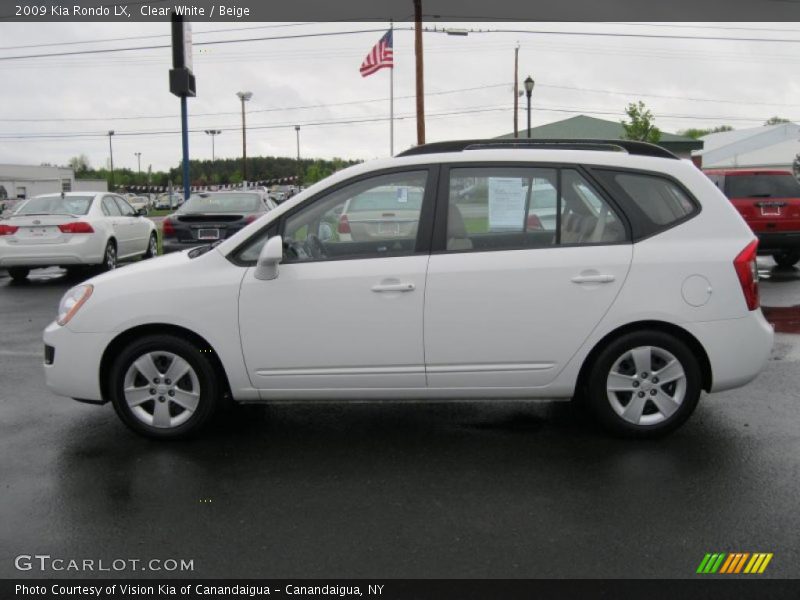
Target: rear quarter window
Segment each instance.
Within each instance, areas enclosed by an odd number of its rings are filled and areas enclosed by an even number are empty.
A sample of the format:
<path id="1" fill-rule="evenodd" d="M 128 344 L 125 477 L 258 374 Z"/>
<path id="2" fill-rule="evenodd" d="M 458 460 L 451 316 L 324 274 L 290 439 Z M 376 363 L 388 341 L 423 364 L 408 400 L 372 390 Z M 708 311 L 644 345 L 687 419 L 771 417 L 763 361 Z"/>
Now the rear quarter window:
<path id="1" fill-rule="evenodd" d="M 631 222 L 635 240 L 661 232 L 697 214 L 700 209 L 696 200 L 681 186 L 670 178 L 657 174 L 599 169 L 593 172 L 618 201 Z"/>

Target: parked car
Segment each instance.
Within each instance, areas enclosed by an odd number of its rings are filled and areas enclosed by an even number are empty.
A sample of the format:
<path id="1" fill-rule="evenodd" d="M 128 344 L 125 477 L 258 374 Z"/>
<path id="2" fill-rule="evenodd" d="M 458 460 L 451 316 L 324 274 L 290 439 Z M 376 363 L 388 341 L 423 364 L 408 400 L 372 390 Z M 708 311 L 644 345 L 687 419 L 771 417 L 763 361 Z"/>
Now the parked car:
<path id="1" fill-rule="evenodd" d="M 16 280 L 26 279 L 31 269 L 58 266 L 71 270 L 89 265 L 97 265 L 106 270 L 113 270 L 119 262 L 137 257 L 148 258 L 157 255 L 157 236 L 153 222 L 139 215 L 121 196 L 104 192 L 70 192 L 37 196 L 21 203 L 10 217 L 0 224 L 0 267 L 7 269 L 10 276 Z"/>
<path id="2" fill-rule="evenodd" d="M 790 171 L 759 169 L 737 170 L 715 169 L 704 172 L 731 201 L 759 239 L 759 254 L 770 254 L 779 267 L 791 267 L 800 261 L 800 183 Z"/>
<path id="3" fill-rule="evenodd" d="M 183 196 L 175 193 L 171 194 L 165 193 L 158 196 L 155 201 L 154 204 L 156 210 L 162 210 L 176 208 L 183 204 Z"/>
<path id="4" fill-rule="evenodd" d="M 142 196 L 133 196 L 127 199 L 127 200 L 131 207 L 139 214 L 143 215 L 147 215 L 149 208 L 149 198 Z"/>
<path id="5" fill-rule="evenodd" d="M 395 157 L 354 166 L 323 180 L 223 241 L 101 275 L 65 293 L 55 321 L 44 331 L 46 385 L 58 394 L 96 403 L 111 402 L 122 421 L 137 433 L 156 438 L 176 438 L 197 431 L 228 400 L 247 403 L 285 400 L 432 399 L 574 399 L 587 405 L 606 428 L 623 435 L 649 437 L 673 431 L 691 415 L 702 393 L 741 387 L 754 378 L 768 361 L 774 333 L 759 308 L 756 256 L 757 240 L 735 209 L 697 168 L 654 145 L 628 141 L 539 147 L 514 140 L 514 148 L 495 141 L 421 145 Z M 327 231 L 354 199 L 398 194 L 400 189 L 420 190 L 413 202 L 417 223 L 415 236 L 380 230 L 346 240 Z M 538 208 L 528 201 L 528 191 L 542 181 L 555 182 L 558 213 L 555 231 L 529 225 Z M 468 229 L 452 189 L 463 189 L 465 181 L 476 181 L 488 191 L 479 201 L 493 217 Z"/>
<path id="6" fill-rule="evenodd" d="M 177 211 L 166 217 L 162 222 L 163 242 L 164 253 L 182 250 L 228 238 L 276 206 L 256 191 L 251 192 L 210 192 L 195 194 Z"/>

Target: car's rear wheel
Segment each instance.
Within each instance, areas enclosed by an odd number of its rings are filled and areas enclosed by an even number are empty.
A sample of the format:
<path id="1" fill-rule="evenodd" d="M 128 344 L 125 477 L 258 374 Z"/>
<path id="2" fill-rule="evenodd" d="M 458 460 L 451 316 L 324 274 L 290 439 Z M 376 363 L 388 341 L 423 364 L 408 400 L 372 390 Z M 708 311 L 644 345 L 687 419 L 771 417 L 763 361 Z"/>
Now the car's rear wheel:
<path id="1" fill-rule="evenodd" d="M 672 431 L 685 422 L 695 409 L 701 392 L 702 382 L 700 365 L 692 350 L 679 338 L 664 332 L 647 330 L 625 334 L 609 343 L 595 359 L 589 372 L 587 389 L 589 406 L 601 424 L 614 433 L 630 437 L 656 437 Z"/>
<path id="2" fill-rule="evenodd" d="M 186 340 L 169 335 L 150 335 L 134 341 L 123 350 L 113 364 L 109 374 L 109 386 L 112 402 L 118 415 L 129 428 L 144 436 L 161 439 L 172 439 L 185 437 L 198 431 L 208 422 L 220 402 L 221 392 L 213 365 L 208 356 Z"/>
<path id="3" fill-rule="evenodd" d="M 100 266 L 103 271 L 109 271 L 114 270 L 117 266 L 117 250 L 115 242 L 112 240 L 108 240 L 104 253 L 103 262 Z"/>
<path id="4" fill-rule="evenodd" d="M 773 254 L 773 258 L 778 266 L 782 268 L 789 268 L 795 265 L 800 259 L 800 251 L 786 251 Z"/>
<path id="5" fill-rule="evenodd" d="M 30 268 L 18 267 L 14 267 L 8 269 L 9 276 L 15 281 L 23 281 L 27 279 L 30 272 Z"/>
<path id="6" fill-rule="evenodd" d="M 158 252 L 158 246 L 157 237 L 156 233 L 152 233 L 149 239 L 147 249 L 142 258 L 148 259 L 157 256 Z"/>

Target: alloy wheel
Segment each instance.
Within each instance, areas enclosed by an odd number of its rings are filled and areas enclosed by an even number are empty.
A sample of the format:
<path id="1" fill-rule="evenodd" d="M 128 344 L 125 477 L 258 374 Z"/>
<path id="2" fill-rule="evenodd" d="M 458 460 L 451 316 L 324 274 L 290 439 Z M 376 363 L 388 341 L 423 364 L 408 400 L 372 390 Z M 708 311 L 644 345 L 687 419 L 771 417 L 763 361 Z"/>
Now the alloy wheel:
<path id="1" fill-rule="evenodd" d="M 163 429 L 175 428 L 188 421 L 197 409 L 200 399 L 200 383 L 197 373 L 186 360 L 174 353 L 165 351 L 153 351 L 142 355 L 131 363 L 125 375 L 123 385 L 124 399 L 132 414 L 141 422 L 152 427 Z"/>
<path id="2" fill-rule="evenodd" d="M 655 346 L 638 346 L 623 353 L 613 364 L 608 375 L 606 387 L 608 400 L 615 412 L 624 420 L 635 425 L 654 425 L 669 419 L 680 407 L 686 395 L 687 385 L 687 377 L 683 365 L 673 354 L 663 348 Z"/>

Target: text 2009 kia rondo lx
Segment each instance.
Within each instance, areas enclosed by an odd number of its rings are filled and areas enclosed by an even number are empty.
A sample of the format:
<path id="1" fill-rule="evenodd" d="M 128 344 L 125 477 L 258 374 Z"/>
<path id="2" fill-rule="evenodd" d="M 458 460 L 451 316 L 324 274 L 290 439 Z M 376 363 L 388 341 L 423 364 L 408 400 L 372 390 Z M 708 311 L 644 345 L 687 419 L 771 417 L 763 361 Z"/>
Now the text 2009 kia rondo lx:
<path id="1" fill-rule="evenodd" d="M 112 402 L 121 419 L 138 433 L 161 438 L 181 437 L 209 422 L 222 401 L 267 402 L 273 400 L 583 398 L 605 426 L 622 435 L 649 436 L 672 431 L 690 416 L 701 394 L 742 386 L 754 378 L 768 359 L 774 333 L 759 309 L 755 236 L 726 198 L 700 170 L 657 147 L 639 143 L 539 143 L 450 142 L 420 146 L 395 157 L 349 168 L 304 191 L 224 242 L 136 264 L 89 280 L 63 296 L 56 320 L 44 331 L 46 384 L 56 393 L 91 402 Z M 354 236 L 345 205 L 361 204 L 388 208 L 370 212 L 371 223 L 357 223 L 363 235 Z"/>

